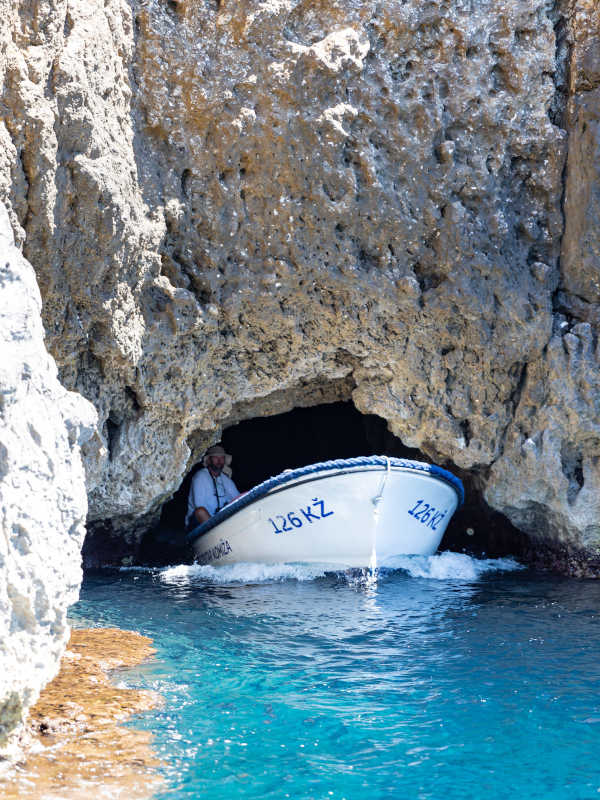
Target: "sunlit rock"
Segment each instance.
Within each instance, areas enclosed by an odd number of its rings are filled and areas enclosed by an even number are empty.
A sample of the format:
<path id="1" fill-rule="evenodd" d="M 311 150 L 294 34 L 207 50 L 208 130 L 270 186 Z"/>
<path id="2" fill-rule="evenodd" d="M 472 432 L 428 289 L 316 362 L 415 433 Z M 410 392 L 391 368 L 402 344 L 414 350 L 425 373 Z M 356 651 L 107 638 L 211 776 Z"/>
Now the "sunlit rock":
<path id="1" fill-rule="evenodd" d="M 55 363 L 45 350 L 41 317 L 41 300 L 34 271 L 15 246 L 5 206 L 0 207 L 0 457 L 0 749 L 45 684 L 55 675 L 68 635 L 67 606 L 76 600 L 81 579 L 81 551 L 87 502 L 80 444 L 95 431 L 96 415 L 92 405 L 77 394 L 65 390 L 58 381 Z"/>

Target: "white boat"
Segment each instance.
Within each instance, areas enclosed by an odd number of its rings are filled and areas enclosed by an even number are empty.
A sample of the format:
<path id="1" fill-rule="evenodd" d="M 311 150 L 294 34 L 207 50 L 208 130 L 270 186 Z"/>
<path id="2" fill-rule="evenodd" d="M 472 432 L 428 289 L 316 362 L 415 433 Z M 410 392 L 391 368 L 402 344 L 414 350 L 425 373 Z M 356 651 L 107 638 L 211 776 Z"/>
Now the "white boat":
<path id="1" fill-rule="evenodd" d="M 452 514 L 464 500 L 464 491 L 461 481 L 449 472 L 437 466 L 414 461 L 383 456 L 371 456 L 325 462 L 284 472 L 258 485 L 191 531 L 187 537 L 195 552 L 197 563 L 215 565 L 244 562 L 265 563 L 316 563 L 340 568 L 385 566 L 397 556 L 410 554 L 429 555 L 436 551 Z"/>

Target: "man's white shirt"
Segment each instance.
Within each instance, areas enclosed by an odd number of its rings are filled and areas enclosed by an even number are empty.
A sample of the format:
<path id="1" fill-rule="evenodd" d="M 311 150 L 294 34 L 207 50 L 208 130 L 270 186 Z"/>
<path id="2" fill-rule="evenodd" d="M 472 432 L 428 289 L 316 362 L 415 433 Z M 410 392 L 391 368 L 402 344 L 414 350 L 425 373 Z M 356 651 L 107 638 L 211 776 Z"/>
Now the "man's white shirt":
<path id="1" fill-rule="evenodd" d="M 186 526 L 188 525 L 196 508 L 203 506 L 211 516 L 239 495 L 239 491 L 233 481 L 223 471 L 218 477 L 213 477 L 207 468 L 203 468 L 194 475 L 188 497 L 188 507 L 186 517 Z"/>

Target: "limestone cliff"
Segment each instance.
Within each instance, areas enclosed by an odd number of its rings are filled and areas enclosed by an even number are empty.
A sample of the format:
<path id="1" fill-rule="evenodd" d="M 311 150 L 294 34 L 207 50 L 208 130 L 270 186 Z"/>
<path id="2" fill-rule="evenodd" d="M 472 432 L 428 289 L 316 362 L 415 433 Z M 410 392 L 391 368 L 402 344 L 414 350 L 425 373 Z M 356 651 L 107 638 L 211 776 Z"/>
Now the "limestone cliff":
<path id="1" fill-rule="evenodd" d="M 539 540 L 593 553 L 600 541 L 596 484 L 600 478 L 595 389 L 599 374 L 595 335 L 600 295 L 597 282 L 597 13 L 591 0 L 551 3 L 541 0 L 463 2 L 407 0 L 264 0 L 42 0 L 32 3 L 2 1 L 0 193 L 10 205 L 13 225 L 40 281 L 47 340 L 65 385 L 93 401 L 105 449 L 89 457 L 90 522 L 109 521 L 113 530 L 133 537 L 177 487 L 192 459 L 229 424 L 248 417 L 350 396 L 360 411 L 379 414 L 402 441 L 437 460 L 473 472 L 490 503 Z"/>
<path id="2" fill-rule="evenodd" d="M 36 700 L 40 690 L 56 673 L 68 635 L 66 607 L 77 599 L 81 577 L 80 557 L 87 504 L 80 443 L 94 432 L 97 417 L 90 403 L 61 387 L 55 364 L 44 348 L 40 295 L 33 270 L 14 245 L 6 209 L 0 205 L 0 442 L 0 750 L 28 707 Z"/>
<path id="3" fill-rule="evenodd" d="M 564 226 L 557 288 L 553 298 L 553 329 L 540 357 L 528 360 L 519 401 L 505 437 L 502 457 L 492 465 L 487 491 L 488 501 L 508 515 L 513 523 L 528 533 L 538 546 L 560 544 L 564 550 L 581 554 L 586 567 L 598 568 L 600 561 L 600 380 L 598 341 L 600 289 L 599 193 L 600 161 L 598 156 L 600 99 L 600 8 L 590 0 L 581 0 L 571 4 L 568 15 L 570 50 L 567 62 L 568 90 L 563 111 L 569 142 L 564 194 Z M 574 559 L 561 565 L 572 570 Z"/>

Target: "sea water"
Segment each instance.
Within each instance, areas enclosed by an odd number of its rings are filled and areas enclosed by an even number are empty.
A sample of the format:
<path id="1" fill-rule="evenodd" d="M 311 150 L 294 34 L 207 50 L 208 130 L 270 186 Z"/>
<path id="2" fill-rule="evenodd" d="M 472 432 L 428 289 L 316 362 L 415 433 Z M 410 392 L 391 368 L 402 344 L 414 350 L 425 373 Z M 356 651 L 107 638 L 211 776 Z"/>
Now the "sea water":
<path id="1" fill-rule="evenodd" d="M 252 798 L 338 799 L 369 798 L 512 798 L 595 798 L 600 796 L 600 583 L 530 573 L 511 560 L 480 561 L 461 554 L 446 553 L 430 557 L 405 557 L 386 572 L 331 572 L 315 566 L 176 567 L 152 570 L 104 571 L 87 576 L 72 618 L 75 625 L 120 626 L 151 636 L 158 651 L 154 660 L 117 676 L 125 685 L 155 689 L 166 699 L 163 707 L 134 721 L 134 725 L 152 730 L 168 784 L 160 800 Z"/>

